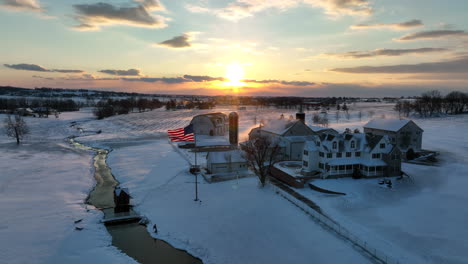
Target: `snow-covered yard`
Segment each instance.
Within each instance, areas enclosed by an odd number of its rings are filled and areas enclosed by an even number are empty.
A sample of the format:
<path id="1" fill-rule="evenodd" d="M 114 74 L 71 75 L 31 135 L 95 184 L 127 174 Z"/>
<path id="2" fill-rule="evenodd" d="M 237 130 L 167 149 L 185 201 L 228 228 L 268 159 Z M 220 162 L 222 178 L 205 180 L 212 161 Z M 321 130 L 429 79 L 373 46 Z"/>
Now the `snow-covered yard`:
<path id="1" fill-rule="evenodd" d="M 414 120 L 425 130 L 422 147 L 441 152 L 442 166 L 438 167 L 430 167 L 417 165 L 403 164 L 403 170 L 411 176 L 412 180 L 405 179 L 401 181 L 393 179 L 393 188 L 389 189 L 384 185 L 378 185 L 379 179 L 358 180 L 348 179 L 326 180 L 315 180 L 314 184 L 330 190 L 347 193 L 347 196 L 333 196 L 320 194 L 309 189 L 304 189 L 299 192 L 317 202 L 326 212 L 351 231 L 392 256 L 397 256 L 406 263 L 466 263 L 468 256 L 468 228 L 466 228 L 466 219 L 468 219 L 468 210 L 466 203 L 468 196 L 466 189 L 468 185 L 468 137 L 465 132 L 468 128 L 468 116 L 462 116 L 420 120 Z"/>
<path id="2" fill-rule="evenodd" d="M 22 145 L 18 146 L 11 140 L 0 134 L 0 263 L 7 263 L 112 263 L 134 263 L 132 259 L 121 253 L 115 248 L 107 246 L 111 243 L 111 238 L 103 225 L 99 223 L 101 213 L 92 209 L 88 211 L 84 203 L 89 191 L 93 188 L 95 182 L 93 178 L 92 161 L 93 154 L 89 152 L 78 151 L 66 143 L 65 139 L 72 131 L 69 127 L 69 121 L 90 118 L 90 113 L 64 113 L 60 119 L 51 118 L 47 119 L 26 118 L 32 133 Z M 83 231 L 77 231 L 74 227 L 82 227 Z M 5 115 L 0 115 L 2 122 Z M 81 218 L 81 222 L 74 224 Z"/>

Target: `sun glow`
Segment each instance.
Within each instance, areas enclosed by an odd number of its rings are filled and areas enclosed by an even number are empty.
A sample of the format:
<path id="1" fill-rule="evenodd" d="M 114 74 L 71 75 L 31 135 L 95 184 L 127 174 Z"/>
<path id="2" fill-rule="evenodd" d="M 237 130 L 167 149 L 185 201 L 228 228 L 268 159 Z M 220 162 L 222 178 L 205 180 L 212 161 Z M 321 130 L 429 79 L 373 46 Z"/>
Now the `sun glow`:
<path id="1" fill-rule="evenodd" d="M 241 81 L 244 79 L 244 71 L 243 66 L 237 63 L 232 63 L 226 66 L 226 78 L 229 80 L 224 84 L 227 86 L 236 87 L 243 86 L 246 84 Z"/>

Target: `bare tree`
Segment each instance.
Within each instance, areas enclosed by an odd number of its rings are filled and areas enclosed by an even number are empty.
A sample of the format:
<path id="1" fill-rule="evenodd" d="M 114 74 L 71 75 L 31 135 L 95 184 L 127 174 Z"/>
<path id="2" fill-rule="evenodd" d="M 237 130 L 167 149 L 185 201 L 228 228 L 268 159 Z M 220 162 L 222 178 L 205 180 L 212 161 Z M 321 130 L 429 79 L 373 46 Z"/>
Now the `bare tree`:
<path id="1" fill-rule="evenodd" d="M 244 156 L 248 163 L 258 177 L 263 188 L 265 185 L 266 179 L 273 165 L 280 160 L 280 149 L 277 143 L 264 136 L 259 137 L 245 142 L 240 145 L 242 150 L 244 151 Z"/>
<path id="2" fill-rule="evenodd" d="M 5 119 L 4 122 L 4 126 L 7 137 L 8 136 L 16 139 L 18 145 L 21 141 L 23 139 L 25 135 L 29 133 L 29 129 L 26 123 L 22 117 L 16 114 L 13 120 L 9 114 Z"/>

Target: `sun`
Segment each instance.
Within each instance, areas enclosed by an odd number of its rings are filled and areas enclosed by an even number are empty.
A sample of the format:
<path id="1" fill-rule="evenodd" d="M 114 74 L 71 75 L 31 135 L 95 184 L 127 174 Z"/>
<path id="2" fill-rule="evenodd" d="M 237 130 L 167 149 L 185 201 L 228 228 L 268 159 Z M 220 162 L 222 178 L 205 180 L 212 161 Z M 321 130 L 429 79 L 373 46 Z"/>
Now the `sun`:
<path id="1" fill-rule="evenodd" d="M 237 87 L 245 85 L 242 81 L 244 78 L 245 72 L 244 74 L 244 69 L 241 64 L 236 63 L 232 63 L 226 66 L 226 77 L 228 81 L 224 84 L 227 86 L 233 86 Z"/>

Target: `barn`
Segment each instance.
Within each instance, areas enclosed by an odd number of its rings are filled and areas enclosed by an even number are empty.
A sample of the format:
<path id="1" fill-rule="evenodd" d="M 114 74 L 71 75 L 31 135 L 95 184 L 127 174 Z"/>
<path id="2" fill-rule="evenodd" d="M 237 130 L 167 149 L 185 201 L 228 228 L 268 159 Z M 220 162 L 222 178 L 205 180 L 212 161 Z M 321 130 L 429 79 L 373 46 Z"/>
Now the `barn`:
<path id="1" fill-rule="evenodd" d="M 213 113 L 198 115 L 194 117 L 191 122 L 193 126 L 195 134 L 198 135 L 221 136 L 224 136 L 228 130 L 228 119 L 227 115 L 217 112 L 219 113 Z"/>

